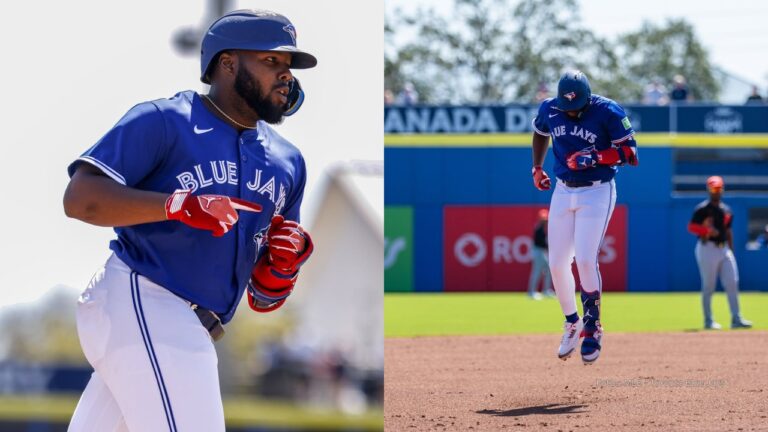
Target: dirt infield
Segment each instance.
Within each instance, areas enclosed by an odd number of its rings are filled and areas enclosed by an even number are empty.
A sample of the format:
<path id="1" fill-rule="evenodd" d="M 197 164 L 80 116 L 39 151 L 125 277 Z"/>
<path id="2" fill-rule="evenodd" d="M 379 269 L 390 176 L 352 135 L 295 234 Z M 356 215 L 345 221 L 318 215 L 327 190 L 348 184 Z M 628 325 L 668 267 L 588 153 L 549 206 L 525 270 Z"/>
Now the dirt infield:
<path id="1" fill-rule="evenodd" d="M 656 334 L 606 334 L 602 356 L 594 365 L 584 367 L 577 353 L 564 363 L 555 356 L 560 335 L 426 337 L 385 339 L 385 431 L 514 431 L 637 431 L 641 430 L 676 431 L 768 431 L 768 331 L 723 331 L 717 332 L 662 333 Z"/>

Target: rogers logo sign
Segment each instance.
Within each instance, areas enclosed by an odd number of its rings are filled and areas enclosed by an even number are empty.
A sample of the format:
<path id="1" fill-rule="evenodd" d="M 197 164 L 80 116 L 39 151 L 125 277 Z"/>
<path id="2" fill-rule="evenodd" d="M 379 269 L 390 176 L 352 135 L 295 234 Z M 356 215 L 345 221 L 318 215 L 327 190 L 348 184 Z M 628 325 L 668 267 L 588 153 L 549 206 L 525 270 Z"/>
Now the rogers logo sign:
<path id="1" fill-rule="evenodd" d="M 444 210 L 443 286 L 445 291 L 525 291 L 529 280 L 533 255 L 533 237 L 538 212 L 543 206 L 447 206 Z M 626 205 L 617 205 L 600 249 L 599 261 L 604 290 L 612 291 L 626 290 L 627 249 L 626 236 Z"/>
<path id="2" fill-rule="evenodd" d="M 459 262 L 465 266 L 470 267 L 474 267 L 481 263 L 485 258 L 487 254 L 487 248 L 484 241 L 481 236 L 475 233 L 466 233 L 457 240 L 454 246 L 454 253 Z"/>
<path id="3" fill-rule="evenodd" d="M 532 261 L 532 251 L 533 242 L 531 236 L 519 236 L 512 239 L 505 236 L 493 236 L 491 242 L 491 259 L 493 263 L 528 263 Z M 454 244 L 453 252 L 457 261 L 466 267 L 475 267 L 483 263 L 488 256 L 488 246 L 483 238 L 479 234 L 470 232 L 460 236 Z M 617 257 L 617 253 L 614 247 L 616 240 L 613 236 L 606 236 L 603 242 L 598 259 L 599 263 L 613 263 Z"/>

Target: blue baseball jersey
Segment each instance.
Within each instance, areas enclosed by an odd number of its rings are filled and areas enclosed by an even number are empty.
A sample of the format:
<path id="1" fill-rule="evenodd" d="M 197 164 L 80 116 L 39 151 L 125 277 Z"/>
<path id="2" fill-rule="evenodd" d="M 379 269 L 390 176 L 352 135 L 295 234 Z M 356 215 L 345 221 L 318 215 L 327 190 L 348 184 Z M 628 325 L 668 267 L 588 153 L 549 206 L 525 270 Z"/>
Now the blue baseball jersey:
<path id="1" fill-rule="evenodd" d="M 216 312 L 225 323 L 231 319 L 247 285 L 254 264 L 262 248 L 272 215 L 281 214 L 287 219 L 298 221 L 306 178 L 305 162 L 299 150 L 262 121 L 258 122 L 256 130 L 246 130 L 241 133 L 209 111 L 195 91 L 184 91 L 171 98 L 141 103 L 132 108 L 107 134 L 68 167 L 69 175 L 73 175 L 79 164 L 89 163 L 117 182 L 133 188 L 170 194 L 177 189 L 190 189 L 194 195 L 217 194 L 240 198 L 260 204 L 264 209 L 259 213 L 240 211 L 238 223 L 223 237 L 213 237 L 209 231 L 192 228 L 178 221 L 167 221 L 114 228 L 117 236 L 109 245 L 118 257 L 134 270 L 186 300 Z"/>
<path id="2" fill-rule="evenodd" d="M 541 135 L 551 137 L 554 157 L 554 173 L 556 177 L 566 181 L 593 181 L 598 180 L 607 181 L 613 178 L 618 170 L 616 166 L 598 165 L 590 169 L 575 171 L 568 168 L 567 159 L 571 154 L 585 149 L 595 149 L 599 151 L 622 145 L 636 145 L 632 138 L 635 133 L 623 108 L 613 100 L 597 95 L 592 95 L 589 106 L 578 119 L 574 119 L 558 109 L 555 98 L 550 98 L 543 101 L 533 122 L 534 131 Z"/>

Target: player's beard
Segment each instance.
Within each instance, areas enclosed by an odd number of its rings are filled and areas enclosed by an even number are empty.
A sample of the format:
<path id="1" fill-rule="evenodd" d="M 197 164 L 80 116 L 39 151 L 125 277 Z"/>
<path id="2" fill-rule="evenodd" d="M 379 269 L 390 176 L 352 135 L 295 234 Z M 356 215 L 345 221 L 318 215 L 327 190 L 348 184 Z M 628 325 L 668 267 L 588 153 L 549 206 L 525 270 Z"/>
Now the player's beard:
<path id="1" fill-rule="evenodd" d="M 247 104 L 252 109 L 256 112 L 260 119 L 271 124 L 276 124 L 281 122 L 286 109 L 284 105 L 277 105 L 271 102 L 269 95 L 265 97 L 262 94 L 259 87 L 253 78 L 246 72 L 244 68 L 239 68 L 237 73 L 234 87 L 236 92 Z"/>

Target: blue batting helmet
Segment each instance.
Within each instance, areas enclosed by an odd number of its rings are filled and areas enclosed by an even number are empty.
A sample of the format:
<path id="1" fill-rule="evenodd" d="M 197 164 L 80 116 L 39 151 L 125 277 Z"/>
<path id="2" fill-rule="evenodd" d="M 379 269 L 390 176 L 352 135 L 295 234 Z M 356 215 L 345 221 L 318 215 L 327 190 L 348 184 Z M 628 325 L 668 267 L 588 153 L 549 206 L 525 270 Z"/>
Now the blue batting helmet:
<path id="1" fill-rule="evenodd" d="M 201 82 L 210 84 L 210 71 L 213 61 L 219 53 L 226 50 L 233 49 L 260 51 L 275 51 L 286 52 L 292 54 L 291 69 L 305 69 L 315 67 L 318 61 L 314 56 L 297 48 L 296 43 L 296 30 L 292 23 L 284 16 L 267 10 L 258 10 L 244 9 L 227 13 L 212 23 L 202 39 L 201 50 Z"/>
<path id="2" fill-rule="evenodd" d="M 575 111 L 583 109 L 589 102 L 591 98 L 591 90 L 589 82 L 585 74 L 577 70 L 565 72 L 561 77 L 558 84 L 558 91 L 556 103 L 559 109 L 565 111 Z"/>

